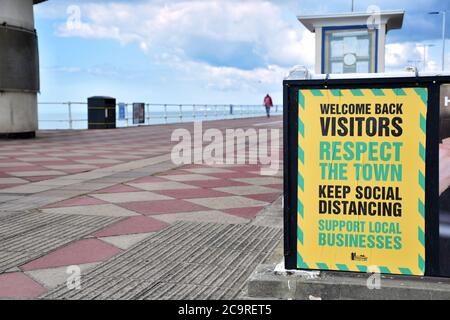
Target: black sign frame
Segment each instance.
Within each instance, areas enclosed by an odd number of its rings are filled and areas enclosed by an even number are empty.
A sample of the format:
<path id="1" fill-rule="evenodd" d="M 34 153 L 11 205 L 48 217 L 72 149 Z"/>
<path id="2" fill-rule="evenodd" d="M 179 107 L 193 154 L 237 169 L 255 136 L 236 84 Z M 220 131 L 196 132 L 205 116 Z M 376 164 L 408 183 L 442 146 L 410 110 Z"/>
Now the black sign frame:
<path id="1" fill-rule="evenodd" d="M 425 208 L 426 216 L 425 222 L 426 248 L 426 256 L 425 275 L 431 277 L 443 277 L 440 268 L 439 212 L 439 143 L 435 143 L 439 140 L 440 106 L 440 85 L 450 83 L 450 76 L 398 77 L 385 78 L 375 76 L 374 78 L 352 79 L 304 80 L 287 80 L 283 81 L 284 95 L 284 245 L 285 265 L 287 269 L 293 270 L 297 269 L 297 209 L 298 150 L 298 91 L 302 89 L 362 89 L 423 87 L 428 88 L 429 96 L 427 123 L 426 200 Z"/>

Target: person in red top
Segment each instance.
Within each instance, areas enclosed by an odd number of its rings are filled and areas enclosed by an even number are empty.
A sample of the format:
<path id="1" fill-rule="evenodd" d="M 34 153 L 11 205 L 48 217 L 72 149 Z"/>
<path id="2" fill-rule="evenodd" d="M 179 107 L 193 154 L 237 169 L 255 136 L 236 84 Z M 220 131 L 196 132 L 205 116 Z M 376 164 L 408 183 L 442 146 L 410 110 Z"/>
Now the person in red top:
<path id="1" fill-rule="evenodd" d="M 273 101 L 269 94 L 268 93 L 264 99 L 264 105 L 266 109 L 267 117 L 270 118 L 270 111 L 273 106 Z"/>

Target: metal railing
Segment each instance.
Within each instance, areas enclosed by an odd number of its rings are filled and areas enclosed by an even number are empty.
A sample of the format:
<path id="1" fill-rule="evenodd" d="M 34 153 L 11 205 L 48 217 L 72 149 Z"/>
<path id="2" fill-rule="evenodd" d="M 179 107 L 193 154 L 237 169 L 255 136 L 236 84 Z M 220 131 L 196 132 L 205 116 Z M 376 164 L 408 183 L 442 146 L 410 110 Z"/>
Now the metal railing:
<path id="1" fill-rule="evenodd" d="M 145 122 L 138 125 L 168 124 L 201 121 L 231 119 L 253 117 L 265 116 L 266 112 L 265 108 L 261 105 L 232 105 L 190 104 L 153 104 L 147 103 L 145 106 Z M 39 129 L 43 130 L 66 129 L 72 130 L 77 129 L 87 129 L 88 125 L 87 112 L 87 102 L 38 102 Z M 116 104 L 116 121 L 118 127 L 122 127 L 139 126 L 133 123 L 133 103 Z M 283 113 L 283 105 L 275 105 L 270 112 L 274 115 L 279 115 Z M 120 112 L 119 107 L 120 105 L 125 107 L 124 112 Z"/>

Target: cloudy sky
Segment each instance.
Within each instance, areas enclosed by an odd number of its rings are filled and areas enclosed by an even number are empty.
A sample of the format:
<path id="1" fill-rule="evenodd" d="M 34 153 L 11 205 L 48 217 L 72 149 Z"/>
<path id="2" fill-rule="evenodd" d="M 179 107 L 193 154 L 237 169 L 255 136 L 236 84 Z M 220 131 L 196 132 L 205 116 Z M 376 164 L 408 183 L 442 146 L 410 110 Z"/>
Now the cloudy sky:
<path id="1" fill-rule="evenodd" d="M 109 95 L 126 102 L 141 101 L 152 103 L 212 103 L 259 104 L 266 93 L 271 93 L 277 102 L 281 104 L 282 92 L 281 83 L 283 78 L 294 65 L 304 65 L 313 70 L 314 58 L 314 36 L 298 22 L 296 16 L 304 14 L 321 14 L 351 11 L 351 0 L 282 0 L 272 1 L 240 0 L 178 0 L 113 0 L 51 0 L 35 7 L 36 23 L 40 39 L 41 73 L 41 90 L 40 101 L 83 101 L 90 95 Z M 450 9 L 450 2 L 439 0 L 355 0 L 356 11 L 365 12 L 370 5 L 377 5 L 383 10 L 402 9 L 406 10 L 404 29 L 388 33 L 387 71 L 403 70 L 412 61 L 423 60 L 423 50 L 419 44 L 432 44 L 436 46 L 429 49 L 427 70 L 439 70 L 441 62 L 441 16 L 428 16 L 426 12 Z M 448 64 L 450 69 L 450 54 L 447 54 Z"/>

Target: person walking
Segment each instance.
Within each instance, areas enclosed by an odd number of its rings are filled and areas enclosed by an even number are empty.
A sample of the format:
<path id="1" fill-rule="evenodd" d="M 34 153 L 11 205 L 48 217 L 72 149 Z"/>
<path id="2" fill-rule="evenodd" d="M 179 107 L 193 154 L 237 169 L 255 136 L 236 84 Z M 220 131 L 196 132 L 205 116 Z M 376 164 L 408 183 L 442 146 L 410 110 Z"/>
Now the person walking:
<path id="1" fill-rule="evenodd" d="M 270 118 L 270 113 L 271 109 L 273 106 L 273 101 L 269 94 L 267 94 L 264 100 L 264 105 L 266 109 L 267 117 Z"/>

